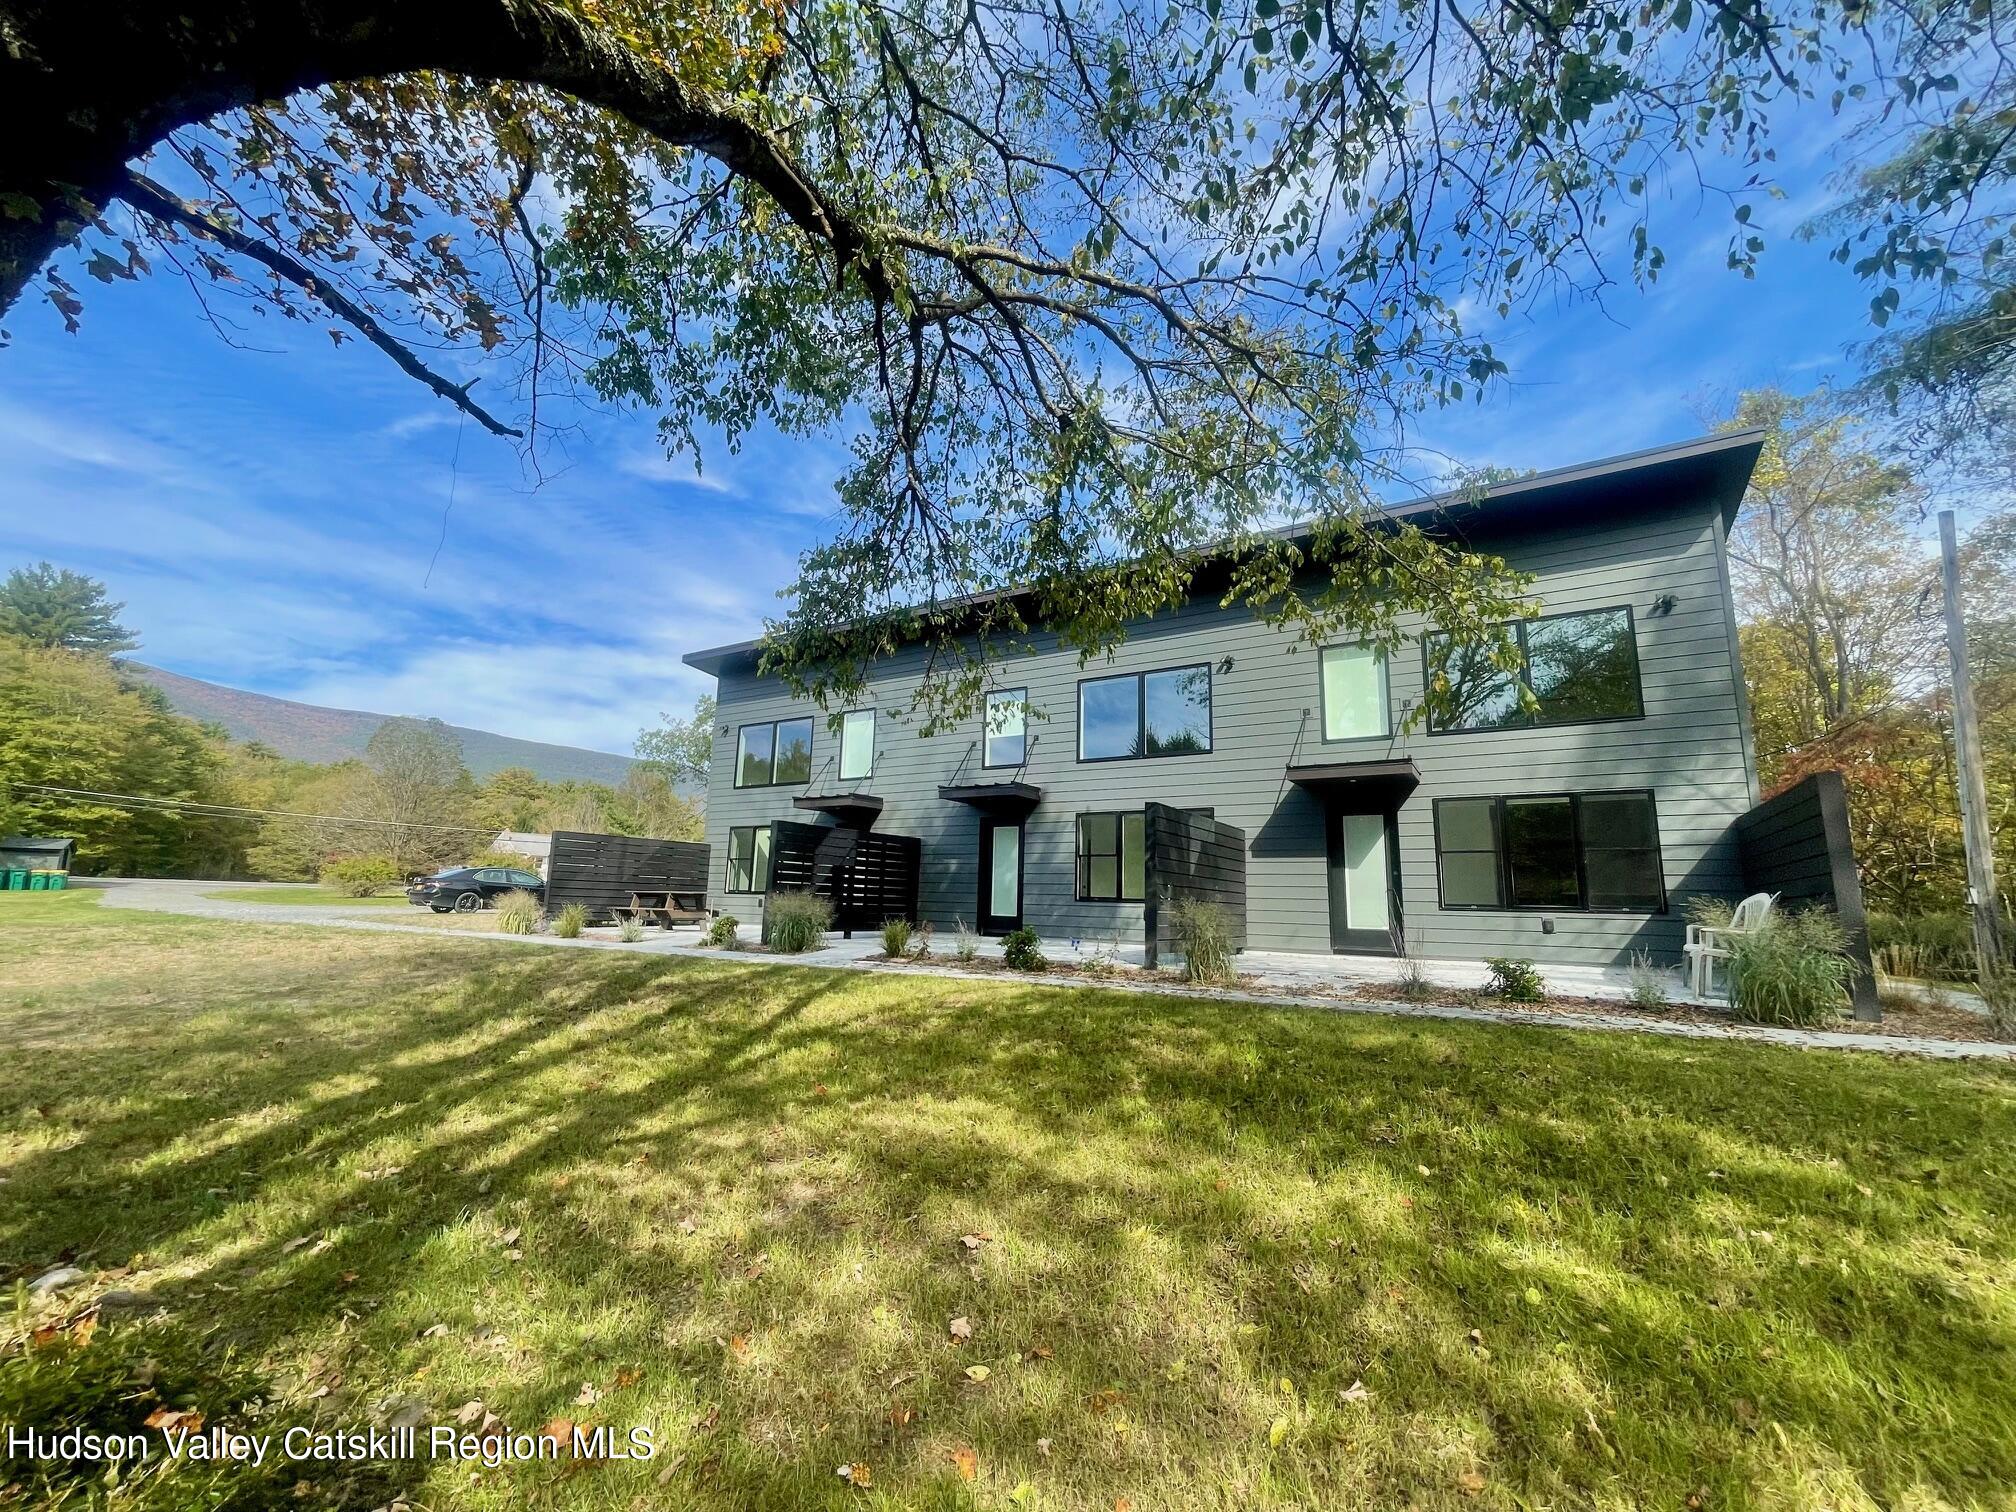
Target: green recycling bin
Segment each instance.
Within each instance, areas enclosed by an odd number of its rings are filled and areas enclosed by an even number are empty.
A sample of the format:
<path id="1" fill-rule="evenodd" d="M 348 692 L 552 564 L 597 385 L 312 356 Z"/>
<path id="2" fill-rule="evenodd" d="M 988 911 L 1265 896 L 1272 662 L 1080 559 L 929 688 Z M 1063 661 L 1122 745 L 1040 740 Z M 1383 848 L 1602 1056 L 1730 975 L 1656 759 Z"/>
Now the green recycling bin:
<path id="1" fill-rule="evenodd" d="M 50 872 L 49 883 L 49 890 L 67 890 L 67 872 L 58 870 Z"/>
<path id="2" fill-rule="evenodd" d="M 9 890 L 26 890 L 29 882 L 29 874 L 26 868 L 9 868 L 0 873 L 0 884 Z"/>
<path id="3" fill-rule="evenodd" d="M 30 873 L 28 886 L 31 891 L 48 889 L 48 873 L 41 869 L 36 869 Z"/>

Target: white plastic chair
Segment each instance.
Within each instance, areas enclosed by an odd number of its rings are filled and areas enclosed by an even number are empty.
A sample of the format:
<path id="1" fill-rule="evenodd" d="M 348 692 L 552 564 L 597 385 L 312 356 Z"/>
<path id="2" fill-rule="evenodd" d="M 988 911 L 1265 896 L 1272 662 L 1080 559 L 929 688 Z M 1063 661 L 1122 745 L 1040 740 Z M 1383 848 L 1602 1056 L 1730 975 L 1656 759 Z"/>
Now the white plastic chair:
<path id="1" fill-rule="evenodd" d="M 1708 996 L 1713 984 L 1714 962 L 1728 960 L 1731 953 L 1729 942 L 1735 937 L 1753 932 L 1766 924 L 1776 900 L 1776 894 L 1758 893 L 1745 898 L 1736 907 L 1728 924 L 1717 926 L 1694 924 L 1688 925 L 1683 950 L 1690 963 L 1692 993 L 1697 999 Z"/>

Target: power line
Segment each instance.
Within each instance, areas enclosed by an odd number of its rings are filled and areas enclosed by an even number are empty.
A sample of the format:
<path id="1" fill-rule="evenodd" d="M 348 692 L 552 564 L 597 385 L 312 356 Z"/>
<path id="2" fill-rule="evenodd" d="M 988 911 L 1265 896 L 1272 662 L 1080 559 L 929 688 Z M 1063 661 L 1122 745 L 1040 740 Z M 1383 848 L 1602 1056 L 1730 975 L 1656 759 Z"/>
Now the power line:
<path id="1" fill-rule="evenodd" d="M 180 813 L 190 817 L 231 818 L 286 818 L 338 824 L 375 826 L 385 828 L 477 834 L 495 834 L 494 826 L 450 825 L 370 818 L 311 814 L 293 811 L 277 811 L 143 795 L 126 795 L 37 784 L 16 783 L 8 785 L 14 792 L 34 792 L 138 807 L 142 811 Z"/>

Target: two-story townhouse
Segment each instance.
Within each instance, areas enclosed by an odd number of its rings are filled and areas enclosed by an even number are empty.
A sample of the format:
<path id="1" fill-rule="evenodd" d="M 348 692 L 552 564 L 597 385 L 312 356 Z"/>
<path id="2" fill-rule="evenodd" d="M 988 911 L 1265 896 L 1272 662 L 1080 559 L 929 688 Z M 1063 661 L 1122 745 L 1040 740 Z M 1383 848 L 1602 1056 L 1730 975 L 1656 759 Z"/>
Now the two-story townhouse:
<path id="1" fill-rule="evenodd" d="M 922 667 L 922 651 L 888 657 L 854 708 L 824 713 L 757 675 L 755 642 L 695 652 L 685 662 L 718 678 L 718 730 L 707 804 L 712 906 L 755 920 L 769 882 L 769 825 L 814 817 L 800 801 L 871 794 L 879 813 L 832 803 L 823 823 L 863 823 L 921 840 L 920 913 L 942 931 L 962 921 L 993 933 L 1027 924 L 1045 937 L 1137 943 L 1143 926 L 1143 805 L 1202 810 L 1244 832 L 1248 947 L 1470 958 L 1504 953 L 1564 964 L 1612 965 L 1639 949 L 1676 958 L 1689 894 L 1735 895 L 1743 885 L 1734 823 L 1758 798 L 1725 544 L 1762 441 L 1745 431 L 1551 471 L 1493 487 L 1480 500 L 1420 499 L 1391 513 L 1451 532 L 1531 573 L 1540 614 L 1517 629 L 1537 713 L 1525 708 L 1509 676 L 1450 652 L 1430 623 L 1409 623 L 1404 650 L 1385 657 L 1348 642 L 1317 648 L 1242 611 L 1204 602 L 1135 625 L 1113 655 L 1086 664 L 1052 641 L 998 669 L 986 710 L 963 728 L 923 738 L 904 714 Z M 1448 720 L 1412 720 L 1432 664 L 1450 672 L 1460 712 Z"/>

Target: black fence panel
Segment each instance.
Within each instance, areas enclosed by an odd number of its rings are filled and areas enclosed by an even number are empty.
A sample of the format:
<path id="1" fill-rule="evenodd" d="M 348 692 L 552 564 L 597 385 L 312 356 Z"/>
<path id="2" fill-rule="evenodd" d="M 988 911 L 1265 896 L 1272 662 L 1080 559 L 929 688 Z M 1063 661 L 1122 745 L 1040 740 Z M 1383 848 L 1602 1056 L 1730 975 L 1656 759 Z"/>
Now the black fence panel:
<path id="1" fill-rule="evenodd" d="M 616 910 L 628 907 L 634 894 L 662 893 L 697 900 L 696 907 L 706 907 L 711 849 L 704 843 L 574 832 L 556 832 L 553 836 L 544 895 L 549 913 L 575 901 L 584 904 L 596 922 L 612 919 Z"/>
<path id="2" fill-rule="evenodd" d="M 1234 949 L 1246 947 L 1246 838 L 1243 829 L 1159 803 L 1148 803 L 1145 810 L 1145 886 L 1144 909 L 1145 962 L 1154 969 L 1163 953 L 1174 949 L 1173 905 L 1188 898 L 1216 903 L 1223 907 L 1232 919 Z"/>
<path id="3" fill-rule="evenodd" d="M 1824 905 L 1835 912 L 1847 933 L 1860 970 L 1853 990 L 1855 1017 L 1873 1020 L 1880 1017 L 1862 894 L 1854 858 L 1845 785 L 1838 771 L 1817 772 L 1740 817 L 1737 826 L 1747 890 L 1779 894 L 1778 907 Z"/>
<path id="4" fill-rule="evenodd" d="M 917 919 L 922 844 L 917 838 L 843 826 L 829 826 L 775 820 L 771 826 L 771 891 L 812 892 L 827 899 L 833 906 L 833 927 L 840 930 L 877 929 L 891 918 Z"/>

